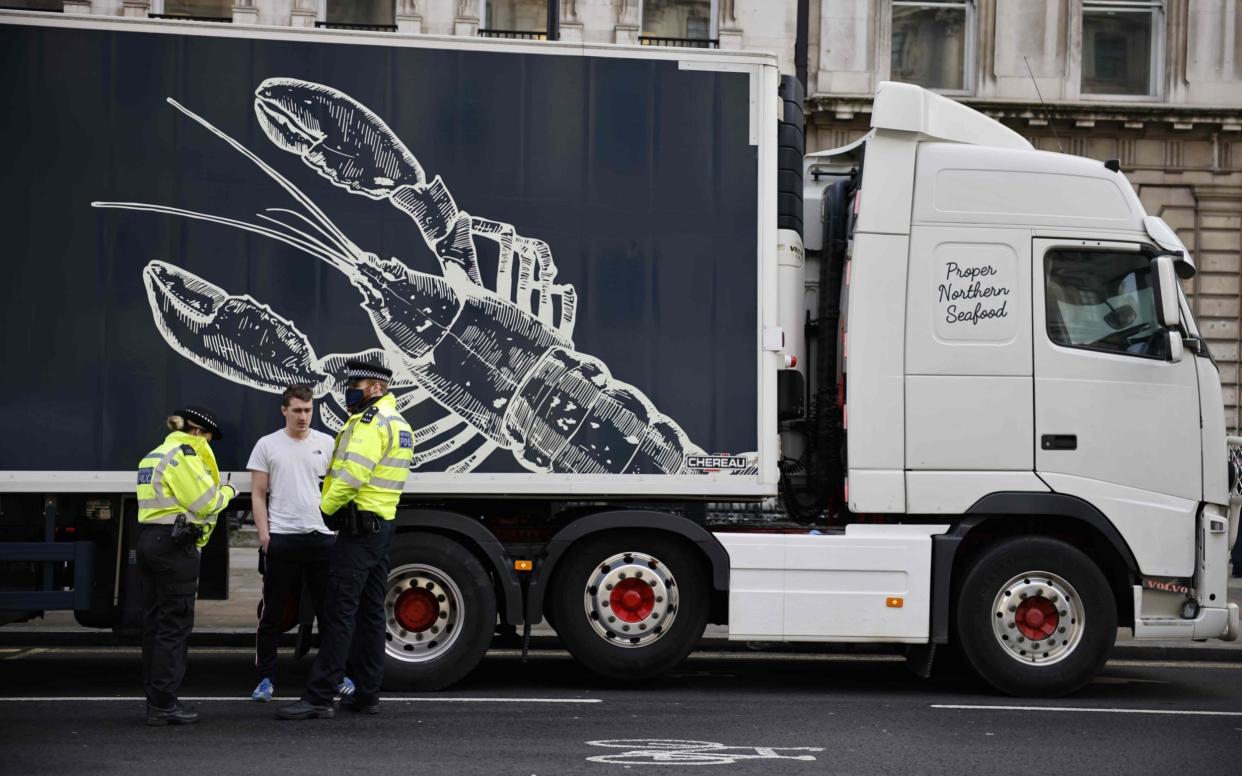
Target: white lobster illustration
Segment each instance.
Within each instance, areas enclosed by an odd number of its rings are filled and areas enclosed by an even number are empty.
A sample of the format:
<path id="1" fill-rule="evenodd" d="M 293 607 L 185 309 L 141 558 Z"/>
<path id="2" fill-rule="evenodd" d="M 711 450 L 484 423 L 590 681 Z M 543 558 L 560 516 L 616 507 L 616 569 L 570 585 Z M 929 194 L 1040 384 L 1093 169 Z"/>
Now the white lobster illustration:
<path id="1" fill-rule="evenodd" d="M 288 192 L 305 212 L 275 207 L 257 215 L 261 224 L 167 206 L 135 202 L 93 202 L 94 207 L 149 211 L 208 221 L 264 235 L 324 261 L 343 273 L 360 293 L 380 346 L 357 354 L 333 354 L 320 359 L 295 324 L 247 295 L 235 296 L 182 268 L 152 260 L 142 272 L 157 328 L 172 348 L 218 375 L 261 390 L 277 392 L 294 383 L 310 384 L 321 401 L 321 419 L 334 430 L 344 421 L 336 400 L 345 361 L 362 356 L 384 362 L 394 373 L 392 388 L 403 411 L 431 398 L 448 414 L 415 432 L 422 445 L 411 467 L 416 470 L 447 457 L 457 458 L 445 471 L 470 472 L 499 447 L 510 451 L 524 469 L 534 472 L 657 474 L 698 472 L 685 466 L 686 456 L 703 454 L 675 421 L 660 413 L 640 390 L 613 377 L 603 361 L 575 350 L 572 339 L 577 299 L 572 285 L 555 283 L 557 270 L 547 244 L 517 234 L 512 225 L 470 215 L 459 209 L 439 176 L 429 182 L 419 162 L 381 118 L 349 96 L 331 87 L 292 78 L 269 78 L 255 90 L 254 109 L 263 132 L 277 147 L 299 156 L 315 172 L 348 192 L 387 202 L 411 218 L 440 263 L 441 276 L 414 271 L 395 258 L 383 260 L 353 243 L 306 194 L 247 148 L 170 97 L 168 102 L 244 155 Z M 494 288 L 483 285 L 474 240 L 495 241 L 499 258 Z M 753 465 L 730 473 L 755 473 Z"/>

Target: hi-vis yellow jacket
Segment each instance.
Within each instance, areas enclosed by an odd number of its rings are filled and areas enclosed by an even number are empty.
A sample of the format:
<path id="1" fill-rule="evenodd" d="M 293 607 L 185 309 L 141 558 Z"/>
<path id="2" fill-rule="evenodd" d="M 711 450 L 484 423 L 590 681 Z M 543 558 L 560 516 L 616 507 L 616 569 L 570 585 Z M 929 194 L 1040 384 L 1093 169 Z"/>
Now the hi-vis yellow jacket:
<path id="1" fill-rule="evenodd" d="M 200 548 L 207 543 L 215 523 L 215 517 L 237 494 L 231 485 L 220 485 L 218 468 L 211 448 L 203 437 L 175 431 L 169 434 L 161 445 L 145 456 L 139 464 L 136 491 L 139 504 L 138 521 L 144 524 L 172 524 L 178 515 L 185 514 L 190 521 L 205 525 L 206 529 L 198 544 Z"/>
<path id="2" fill-rule="evenodd" d="M 401 415 L 391 394 L 386 394 L 370 407 L 350 417 L 337 436 L 333 457 L 321 494 L 321 510 L 327 515 L 333 514 L 352 500 L 360 510 L 373 512 L 386 520 L 393 520 L 413 456 L 414 441 L 412 429 Z"/>

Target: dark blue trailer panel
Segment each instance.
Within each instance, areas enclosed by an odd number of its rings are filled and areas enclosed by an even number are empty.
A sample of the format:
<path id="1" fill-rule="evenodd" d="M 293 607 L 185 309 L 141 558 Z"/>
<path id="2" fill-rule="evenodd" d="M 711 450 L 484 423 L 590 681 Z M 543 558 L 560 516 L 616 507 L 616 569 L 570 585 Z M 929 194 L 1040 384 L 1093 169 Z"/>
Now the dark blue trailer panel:
<path id="1" fill-rule="evenodd" d="M 314 385 L 325 430 L 339 423 L 340 367 L 354 353 L 382 360 L 395 371 L 394 388 L 416 433 L 418 457 L 409 488 L 420 492 L 697 495 L 775 492 L 774 466 L 758 456 L 777 430 L 764 427 L 760 340 L 764 244 L 762 153 L 753 128 L 763 95 L 762 57 L 685 67 L 669 52 L 612 52 L 417 38 L 298 33 L 113 22 L 44 23 L 0 16 L 0 56 L 8 117 L 0 126 L 8 163 L 0 203 L 6 247 L 0 351 L 9 376 L 0 389 L 0 469 L 32 489 L 53 472 L 125 472 L 160 438 L 166 413 L 180 402 L 206 403 L 225 420 L 226 439 L 214 445 L 224 470 L 242 470 L 255 439 L 279 426 L 276 393 L 292 382 Z"/>

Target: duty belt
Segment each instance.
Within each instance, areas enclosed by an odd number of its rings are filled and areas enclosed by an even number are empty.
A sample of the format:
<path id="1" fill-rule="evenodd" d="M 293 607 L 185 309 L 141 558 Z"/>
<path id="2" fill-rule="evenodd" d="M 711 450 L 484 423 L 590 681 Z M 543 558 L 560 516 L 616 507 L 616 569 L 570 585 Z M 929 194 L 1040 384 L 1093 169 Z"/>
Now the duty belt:
<path id="1" fill-rule="evenodd" d="M 162 516 L 157 518 L 140 521 L 140 525 L 173 525 L 178 517 L 185 517 L 190 520 L 189 516 L 182 513 L 172 514 Z"/>

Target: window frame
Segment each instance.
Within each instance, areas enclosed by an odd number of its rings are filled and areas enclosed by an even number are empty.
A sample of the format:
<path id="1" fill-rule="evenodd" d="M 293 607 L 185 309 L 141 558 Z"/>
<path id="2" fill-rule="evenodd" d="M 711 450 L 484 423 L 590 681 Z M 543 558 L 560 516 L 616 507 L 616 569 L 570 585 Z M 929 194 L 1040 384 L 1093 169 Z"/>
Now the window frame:
<path id="1" fill-rule="evenodd" d="M 1168 15 L 1167 0 L 1080 0 L 1078 16 L 1079 47 L 1077 89 L 1080 99 L 1112 101 L 1160 101 L 1163 97 Z M 1149 14 L 1152 18 L 1151 41 L 1151 54 L 1149 59 L 1148 90 L 1147 94 L 1130 94 L 1110 92 L 1089 92 L 1085 90 L 1084 44 L 1086 15 L 1090 12 L 1106 10 L 1124 13 Z"/>
<path id="2" fill-rule="evenodd" d="M 545 11 L 545 20 L 543 23 L 543 29 L 537 30 L 497 30 L 491 27 L 488 20 L 489 10 L 489 0 L 481 0 L 480 7 L 479 31 L 498 31 L 525 34 L 531 35 L 533 40 L 547 40 L 548 32 L 547 28 L 546 13 L 550 2 L 557 2 L 560 0 L 541 0 Z"/>
<path id="3" fill-rule="evenodd" d="M 167 16 L 172 16 L 167 13 L 165 0 L 151 0 L 147 12 L 150 15 Z M 224 16 L 210 18 L 228 19 L 233 21 L 233 2 L 227 2 L 228 15 Z M 187 16 L 184 18 L 208 18 L 197 16 Z"/>
<path id="4" fill-rule="evenodd" d="M 316 15 L 316 26 L 324 25 L 328 23 L 327 16 L 327 7 L 329 0 L 317 0 Z M 396 27 L 396 21 L 398 0 L 390 0 L 392 6 L 393 16 L 393 27 Z"/>
<path id="5" fill-rule="evenodd" d="M 719 0 L 710 0 L 709 15 L 709 29 L 707 38 L 679 38 L 679 40 L 712 42 L 718 45 L 719 37 Z M 654 38 L 663 38 L 663 36 L 650 36 L 645 34 L 644 27 L 645 8 L 647 0 L 638 0 L 638 38 L 640 42 L 643 37 Z"/>
<path id="6" fill-rule="evenodd" d="M 1048 312 L 1048 307 L 1053 301 L 1049 291 L 1048 266 L 1050 259 L 1056 254 L 1074 253 L 1121 254 L 1133 253 L 1149 262 L 1147 272 L 1151 272 L 1150 262 L 1159 252 L 1153 246 L 1139 244 L 1132 251 L 1117 247 L 1097 247 L 1062 245 L 1055 246 L 1044 251 L 1041 263 L 1041 277 L 1044 306 L 1044 334 L 1050 346 L 1069 350 L 1084 351 L 1111 356 L 1138 358 L 1157 362 L 1170 363 L 1167 355 L 1151 355 L 1093 346 L 1058 342 L 1053 336 L 1051 330 L 1052 319 Z M 1187 328 L 1184 318 L 1179 318 L 1178 330 L 1182 337 L 1187 337 Z M 1156 290 L 1154 285 L 1149 285 L 1155 305 Z M 1184 295 L 1179 291 L 1179 309 L 1184 301 Z M 1165 331 L 1164 327 L 1157 326 L 1156 331 Z"/>
<path id="7" fill-rule="evenodd" d="M 892 79 L 893 10 L 898 7 L 964 8 L 965 14 L 965 49 L 964 53 L 962 89 L 943 89 L 920 86 L 936 93 L 951 96 L 973 96 L 976 86 L 975 74 L 978 48 L 978 14 L 975 0 L 929 0 L 925 2 L 918 0 L 890 0 L 888 11 L 888 53 L 885 69 L 888 79 Z"/>

